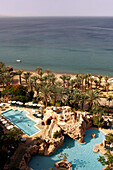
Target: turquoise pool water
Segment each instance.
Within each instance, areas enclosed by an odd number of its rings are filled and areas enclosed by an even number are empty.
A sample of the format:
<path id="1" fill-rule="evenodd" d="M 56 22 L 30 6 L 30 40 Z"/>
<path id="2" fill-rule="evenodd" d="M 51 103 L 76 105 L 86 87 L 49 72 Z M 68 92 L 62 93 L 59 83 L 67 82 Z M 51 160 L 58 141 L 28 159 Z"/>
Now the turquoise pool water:
<path id="1" fill-rule="evenodd" d="M 8 110 L 2 113 L 1 114 L 9 120 L 20 129 L 25 132 L 28 136 L 31 136 L 36 133 L 39 132 L 39 129 L 35 128 L 34 126 L 36 123 L 31 120 L 30 119 L 26 117 L 27 112 L 24 110 L 24 111 L 9 109 L 11 110 Z"/>
<path id="2" fill-rule="evenodd" d="M 54 167 L 54 163 L 58 161 L 59 161 L 59 159 L 58 157 L 60 152 L 65 153 L 66 153 L 69 155 L 67 160 L 72 163 L 73 170 L 98 170 L 102 168 L 102 166 L 99 161 L 98 163 L 97 157 L 98 158 L 100 154 L 98 153 L 93 153 L 93 149 L 95 144 L 97 143 L 101 143 L 104 139 L 105 137 L 103 133 L 95 129 L 90 129 L 86 131 L 85 136 L 86 143 L 82 145 L 80 144 L 75 140 L 71 139 L 68 137 L 65 138 L 65 141 L 63 147 L 60 148 L 54 153 L 55 154 L 48 157 L 44 156 L 40 156 L 36 155 L 37 156 L 32 157 L 31 161 L 29 163 L 29 167 L 30 167 L 34 170 L 40 170 L 44 169 L 45 170 L 49 170 L 49 168 Z M 93 139 L 91 136 L 92 133 L 94 133 L 96 134 L 96 138 Z M 67 149 L 67 144 L 70 147 L 68 148 Z"/>

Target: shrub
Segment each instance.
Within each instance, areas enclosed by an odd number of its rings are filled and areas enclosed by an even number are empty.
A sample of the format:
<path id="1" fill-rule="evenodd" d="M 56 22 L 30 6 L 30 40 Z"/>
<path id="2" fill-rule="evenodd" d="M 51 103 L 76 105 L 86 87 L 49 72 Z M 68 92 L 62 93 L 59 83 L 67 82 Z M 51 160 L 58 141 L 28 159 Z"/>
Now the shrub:
<path id="1" fill-rule="evenodd" d="M 104 126 L 104 121 L 102 117 L 103 116 L 94 116 L 93 119 L 93 124 L 99 127 L 100 127 Z"/>
<path id="2" fill-rule="evenodd" d="M 108 133 L 110 134 L 105 135 L 105 138 L 108 144 L 109 144 L 113 143 L 113 134 L 112 133 Z"/>
<path id="3" fill-rule="evenodd" d="M 53 138 L 55 138 L 56 139 L 61 137 L 61 132 L 56 131 L 55 133 L 54 131 Z"/>
<path id="4" fill-rule="evenodd" d="M 61 106 L 60 102 L 56 102 L 55 105 L 56 107 L 60 107 Z"/>
<path id="5" fill-rule="evenodd" d="M 27 92 L 27 88 L 21 85 L 9 85 L 2 91 L 2 95 L 6 95 L 17 96 L 25 96 Z"/>
<path id="6" fill-rule="evenodd" d="M 12 97 L 12 101 L 20 101 L 24 103 L 30 101 L 28 100 L 30 99 L 25 96 L 14 96 L 16 97 Z"/>
<path id="7" fill-rule="evenodd" d="M 37 142 L 37 145 L 40 145 L 42 141 L 42 136 L 38 137 L 38 136 L 35 138 Z"/>

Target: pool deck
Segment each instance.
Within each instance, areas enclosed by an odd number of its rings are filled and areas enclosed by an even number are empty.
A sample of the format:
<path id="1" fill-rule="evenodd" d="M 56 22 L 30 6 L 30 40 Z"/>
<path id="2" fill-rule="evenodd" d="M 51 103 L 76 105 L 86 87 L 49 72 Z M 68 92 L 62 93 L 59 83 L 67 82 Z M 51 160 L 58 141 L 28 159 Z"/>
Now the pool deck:
<path id="1" fill-rule="evenodd" d="M 24 133 L 23 136 L 24 137 L 28 138 L 28 137 L 33 139 L 37 136 L 43 136 L 44 135 L 43 128 L 44 130 L 44 126 L 39 126 L 36 122 L 36 119 L 38 119 L 34 116 L 32 115 L 34 114 L 33 111 L 34 110 L 33 108 L 29 108 L 14 106 L 9 106 L 11 105 L 6 103 L 4 107 L 2 108 L 0 108 L 0 113 L 2 113 L 8 110 L 12 109 L 16 110 L 17 109 L 21 111 L 23 111 L 23 110 L 29 113 L 27 115 L 26 117 L 30 119 L 36 123 L 36 125 L 34 126 L 40 130 L 40 131 L 36 133 L 31 136 L 28 136 L 28 135 Z M 6 120 L 8 120 L 8 122 L 11 122 L 9 123 L 15 125 L 13 126 L 19 128 L 10 121 L 6 118 L 1 114 Z M 38 109 L 35 109 L 36 110 L 34 111 L 38 111 Z"/>

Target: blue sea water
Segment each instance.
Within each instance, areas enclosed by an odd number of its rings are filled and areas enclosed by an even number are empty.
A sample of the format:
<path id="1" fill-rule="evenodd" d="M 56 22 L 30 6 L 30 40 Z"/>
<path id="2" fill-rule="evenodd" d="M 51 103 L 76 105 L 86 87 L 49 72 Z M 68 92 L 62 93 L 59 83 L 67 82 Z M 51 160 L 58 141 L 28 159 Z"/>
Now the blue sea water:
<path id="1" fill-rule="evenodd" d="M 55 72 L 78 73 L 87 73 L 109 75 L 109 76 L 113 75 L 113 18 L 105 17 L 107 18 L 93 17 L 47 17 L 17 17 L 13 18 L 7 17 L 9 18 L 0 18 L 0 61 L 4 62 L 7 66 L 12 65 L 16 69 L 35 70 L 39 66 L 44 69 L 48 68 Z M 16 62 L 17 58 L 18 59 L 22 60 L 21 64 Z"/>
<path id="2" fill-rule="evenodd" d="M 85 139 L 86 143 L 84 144 L 80 144 L 75 140 L 71 139 L 68 137 L 65 138 L 65 141 L 63 146 L 56 151 L 53 155 L 49 156 L 41 156 L 37 155 L 33 157 L 29 163 L 29 167 L 30 167 L 34 170 L 49 170 L 49 168 L 53 167 L 54 169 L 54 163 L 60 160 L 58 157 L 60 156 L 60 152 L 68 154 L 67 161 L 71 162 L 72 164 L 72 170 L 98 170 L 102 168 L 102 166 L 100 162 L 98 162 L 97 158 L 99 158 L 100 153 L 95 153 L 94 154 L 93 149 L 95 145 L 95 144 L 103 142 L 103 141 L 105 138 L 104 134 L 101 132 L 95 129 L 90 129 L 85 132 Z M 96 138 L 92 138 L 91 135 L 93 133 L 97 134 L 96 135 Z M 69 148 L 67 148 L 67 146 L 68 144 Z"/>

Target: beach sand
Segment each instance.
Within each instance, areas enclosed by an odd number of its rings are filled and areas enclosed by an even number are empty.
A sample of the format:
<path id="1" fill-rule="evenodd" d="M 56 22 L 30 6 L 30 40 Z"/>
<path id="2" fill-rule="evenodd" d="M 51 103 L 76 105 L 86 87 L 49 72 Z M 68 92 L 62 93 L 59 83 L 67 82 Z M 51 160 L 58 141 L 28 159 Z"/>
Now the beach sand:
<path id="1" fill-rule="evenodd" d="M 107 95 L 107 96 L 112 95 L 113 95 L 113 77 L 109 77 L 108 82 L 110 82 L 110 85 L 108 95 L 107 92 L 103 92 L 105 91 L 101 92 L 104 94 L 102 95 Z M 60 76 L 64 75 L 68 75 L 71 76 L 71 79 L 75 79 L 76 78 L 76 74 L 64 73 L 62 73 L 50 72 L 56 75 L 54 76 L 59 80 L 61 81 Z M 23 72 L 22 77 L 24 73 L 29 72 L 33 75 L 31 76 L 37 76 L 35 75 L 39 76 L 38 75 L 37 71 L 26 70 L 22 70 Z M 14 77 L 14 84 L 18 84 L 19 82 L 19 76 L 17 75 L 15 76 Z M 96 79 L 99 77 L 96 75 L 92 75 L 93 78 Z M 105 86 L 105 82 L 101 82 L 102 86 Z M 25 84 L 25 80 L 22 79 L 22 84 Z M 95 84 L 93 81 L 93 88 L 95 88 Z M 44 73 L 43 76 L 47 75 L 47 73 Z M 17 70 L 12 71 L 15 72 L 19 70 Z"/>

